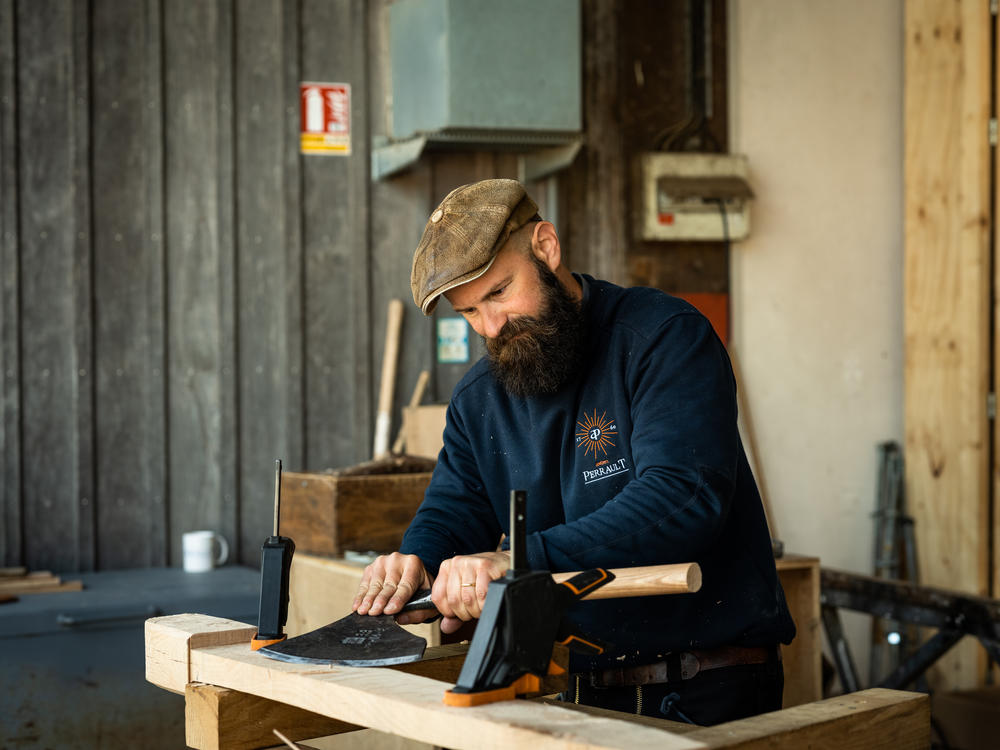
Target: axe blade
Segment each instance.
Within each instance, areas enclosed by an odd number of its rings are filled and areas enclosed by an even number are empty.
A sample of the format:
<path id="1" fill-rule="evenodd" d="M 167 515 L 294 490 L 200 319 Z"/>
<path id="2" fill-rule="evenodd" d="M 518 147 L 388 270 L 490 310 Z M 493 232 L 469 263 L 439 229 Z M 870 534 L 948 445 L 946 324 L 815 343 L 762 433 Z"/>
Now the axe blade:
<path id="1" fill-rule="evenodd" d="M 375 616 L 352 613 L 339 620 L 305 634 L 260 649 L 260 653 L 277 660 L 295 663 L 365 667 L 387 666 L 416 661 L 422 658 L 426 645 L 426 640 L 408 632 L 396 623 L 392 615 L 381 615 Z"/>

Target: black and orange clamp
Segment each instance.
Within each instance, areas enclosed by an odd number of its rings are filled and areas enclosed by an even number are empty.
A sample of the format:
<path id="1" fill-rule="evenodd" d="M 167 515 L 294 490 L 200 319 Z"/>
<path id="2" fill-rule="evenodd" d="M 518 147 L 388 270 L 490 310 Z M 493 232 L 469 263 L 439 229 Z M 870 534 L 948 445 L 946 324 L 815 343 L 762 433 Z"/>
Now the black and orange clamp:
<path id="1" fill-rule="evenodd" d="M 609 571 L 598 569 L 585 571 L 562 583 L 556 583 L 549 572 L 528 570 L 525 549 L 526 494 L 522 491 L 511 491 L 510 545 L 511 565 L 505 576 L 490 583 L 485 604 L 456 685 L 445 693 L 444 702 L 452 706 L 473 706 L 514 698 L 519 695 L 540 691 L 541 677 L 563 671 L 552 659 L 553 644 L 558 642 L 574 650 L 594 655 L 603 653 L 607 645 L 574 629 L 564 616 L 571 604 L 615 578 Z"/>
<path id="2" fill-rule="evenodd" d="M 275 461 L 274 519 L 273 535 L 267 538 L 262 546 L 261 563 L 261 581 L 259 607 L 258 630 L 251 642 L 251 649 L 256 650 L 279 642 L 287 638 L 283 631 L 287 620 L 289 597 L 290 568 L 295 548 L 294 540 L 279 535 L 281 464 L 280 459 Z"/>

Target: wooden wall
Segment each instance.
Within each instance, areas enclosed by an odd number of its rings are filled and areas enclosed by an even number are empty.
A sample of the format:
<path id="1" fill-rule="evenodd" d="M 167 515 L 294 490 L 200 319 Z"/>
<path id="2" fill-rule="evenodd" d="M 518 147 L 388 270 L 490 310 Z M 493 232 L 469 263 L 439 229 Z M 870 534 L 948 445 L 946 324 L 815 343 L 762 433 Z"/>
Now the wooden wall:
<path id="1" fill-rule="evenodd" d="M 445 401 L 466 366 L 434 363 L 435 325 L 409 304 L 409 265 L 413 247 L 433 206 L 454 186 L 485 177 L 517 175 L 517 154 L 487 151 L 432 153 L 406 172 L 375 183 L 369 180 L 370 135 L 386 132 L 387 0 L 136 0 L 0 0 L 0 388 L 4 412 L 0 424 L 0 564 L 71 571 L 180 564 L 180 533 L 196 528 L 215 528 L 234 543 L 235 559 L 254 566 L 271 523 L 273 460 L 279 456 L 289 470 L 321 470 L 369 459 L 388 300 L 398 297 L 407 302 L 395 405 L 405 403 L 421 369 L 434 371 L 428 401 Z M 684 266 L 696 270 L 680 281 L 666 247 L 643 247 L 642 273 L 633 270 L 627 162 L 647 145 L 635 133 L 656 132 L 684 112 L 687 58 L 670 52 L 687 44 L 692 2 L 582 0 L 585 146 L 570 170 L 530 187 L 546 213 L 557 214 L 572 267 L 621 282 L 649 280 L 668 289 L 726 287 L 718 247 L 707 264 L 689 247 Z M 352 86 L 352 156 L 303 158 L 298 151 L 298 83 L 305 80 L 347 82 Z M 715 70 L 724 71 L 724 2 L 712 2 Z M 641 57 L 649 90 L 635 88 L 635 60 Z M 725 139 L 724 108 L 715 112 L 710 126 Z M 723 78 L 713 82 L 714 101 L 725 103 Z"/>

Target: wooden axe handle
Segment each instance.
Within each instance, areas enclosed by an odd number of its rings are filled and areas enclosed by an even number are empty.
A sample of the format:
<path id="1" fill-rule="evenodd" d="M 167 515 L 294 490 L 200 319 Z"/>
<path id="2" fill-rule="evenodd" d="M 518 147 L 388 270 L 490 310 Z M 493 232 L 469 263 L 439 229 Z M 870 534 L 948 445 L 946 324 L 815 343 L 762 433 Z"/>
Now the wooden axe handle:
<path id="1" fill-rule="evenodd" d="M 614 569 L 607 569 L 615 576 L 613 580 L 596 589 L 582 598 L 586 599 L 607 599 L 697 592 L 701 586 L 701 571 L 698 563 L 686 563 Z M 400 612 L 437 609 L 431 599 L 431 589 L 423 589 L 414 593 L 413 597 L 403 606 Z M 555 583 L 561 583 L 577 575 L 582 571 L 551 574 Z"/>
<path id="2" fill-rule="evenodd" d="M 608 570 L 616 577 L 612 581 L 598 588 L 584 598 L 589 599 L 604 599 L 697 592 L 701 586 L 701 571 L 698 563 L 685 563 L 613 569 Z M 553 578 L 558 584 L 572 577 L 577 573 L 554 573 Z"/>

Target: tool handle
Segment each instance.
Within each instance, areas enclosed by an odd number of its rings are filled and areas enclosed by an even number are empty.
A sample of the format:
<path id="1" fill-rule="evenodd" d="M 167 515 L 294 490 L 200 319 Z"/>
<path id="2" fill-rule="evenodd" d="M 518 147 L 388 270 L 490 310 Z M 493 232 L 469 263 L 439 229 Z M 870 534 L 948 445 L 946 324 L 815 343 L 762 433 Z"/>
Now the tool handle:
<path id="1" fill-rule="evenodd" d="M 597 588 L 581 598 L 588 599 L 606 599 L 697 592 L 701 586 L 701 571 L 698 563 L 686 563 L 612 569 L 608 571 L 614 575 L 613 580 Z M 437 610 L 431 599 L 431 589 L 423 589 L 414 593 L 413 597 L 403 606 L 400 612 L 420 610 Z M 580 574 L 577 572 L 551 574 L 555 583 L 561 583 Z"/>
<path id="2" fill-rule="evenodd" d="M 615 578 L 583 598 L 588 599 L 606 599 L 697 592 L 701 586 L 701 571 L 698 563 L 685 563 L 610 569 Z M 574 577 L 577 573 L 553 573 L 554 580 L 559 583 Z"/>
<path id="3" fill-rule="evenodd" d="M 390 443 L 389 435 L 391 423 L 391 415 L 397 367 L 401 328 L 404 311 L 403 300 L 394 299 L 389 302 L 386 335 L 383 357 L 375 434 L 373 452 L 376 459 L 384 457 L 389 453 Z"/>
<path id="4" fill-rule="evenodd" d="M 412 598 L 404 604 L 399 613 L 418 610 L 436 610 L 437 609 L 431 600 L 431 589 L 422 589 L 415 592 Z"/>

